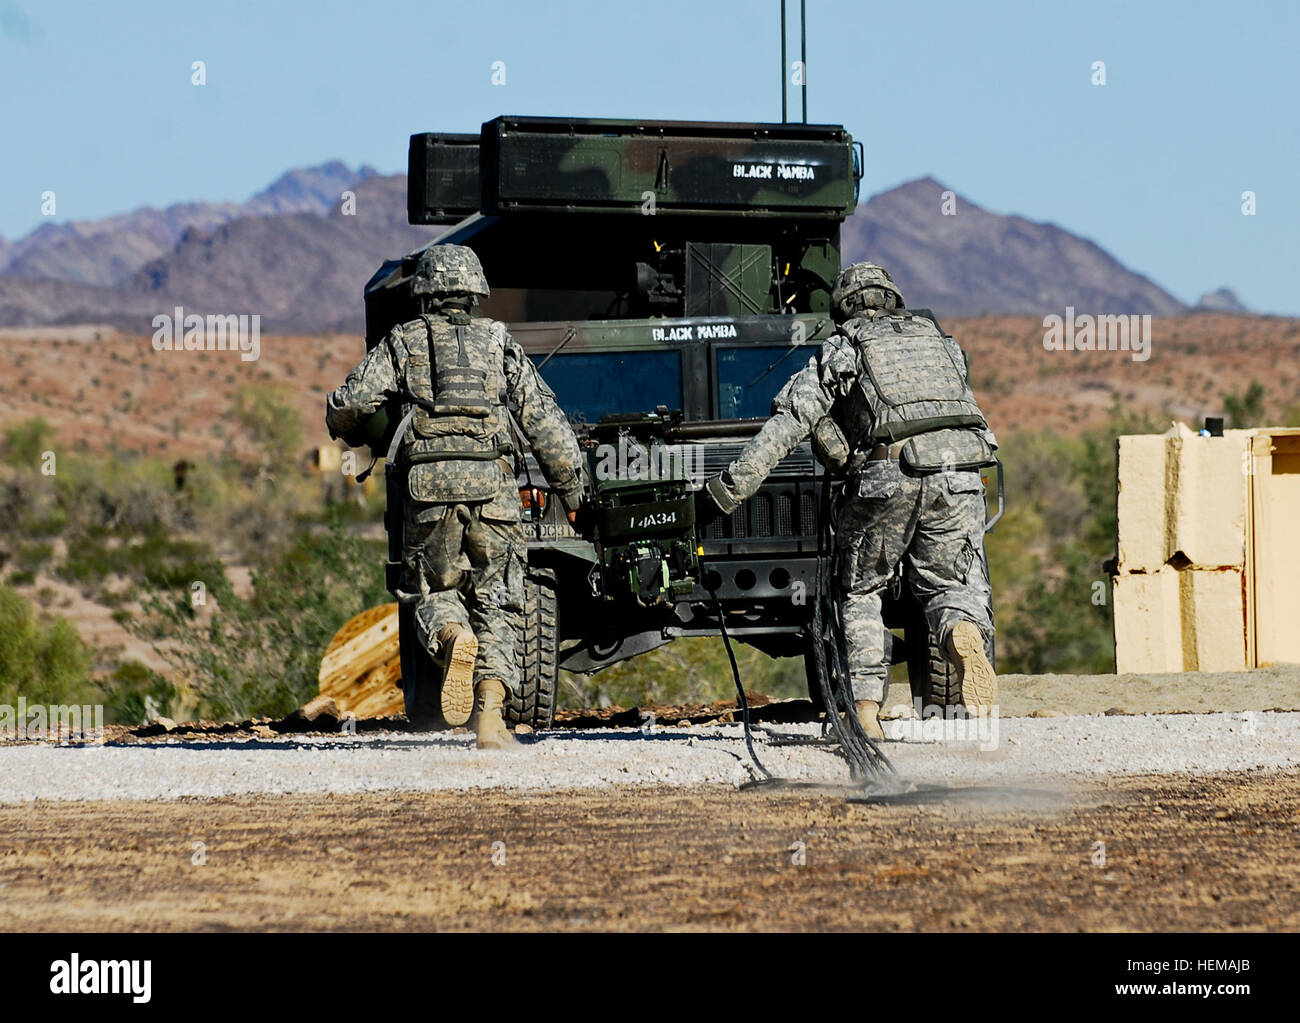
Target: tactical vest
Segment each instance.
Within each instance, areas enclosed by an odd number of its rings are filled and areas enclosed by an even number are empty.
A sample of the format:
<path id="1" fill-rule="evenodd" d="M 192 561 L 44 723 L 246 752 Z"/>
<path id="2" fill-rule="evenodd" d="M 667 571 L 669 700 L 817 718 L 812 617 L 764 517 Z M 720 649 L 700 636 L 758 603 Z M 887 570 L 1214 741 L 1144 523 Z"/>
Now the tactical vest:
<path id="1" fill-rule="evenodd" d="M 859 372 L 849 406 L 848 440 L 856 452 L 867 452 L 877 445 L 907 441 L 899 457 L 913 469 L 923 472 L 957 468 L 973 468 L 991 463 L 993 454 L 982 433 L 988 426 L 970 387 L 962 350 L 929 319 L 902 313 L 851 318 L 841 329 L 856 348 Z"/>
<path id="2" fill-rule="evenodd" d="M 473 319 L 463 312 L 444 314 L 425 314 L 409 324 L 403 334 L 408 355 L 406 384 L 414 411 L 410 427 L 403 441 L 403 464 L 409 467 L 409 492 L 412 500 L 440 503 L 490 501 L 500 490 L 504 468 L 498 460 L 512 455 L 506 411 L 506 391 L 501 344 L 492 332 L 489 319 Z"/>

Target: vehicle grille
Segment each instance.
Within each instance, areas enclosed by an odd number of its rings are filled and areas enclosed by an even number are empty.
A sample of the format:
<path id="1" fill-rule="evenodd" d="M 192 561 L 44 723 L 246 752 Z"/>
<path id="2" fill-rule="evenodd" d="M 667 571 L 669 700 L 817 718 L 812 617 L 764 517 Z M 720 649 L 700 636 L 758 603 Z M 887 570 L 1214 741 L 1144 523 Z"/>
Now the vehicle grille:
<path id="1" fill-rule="evenodd" d="M 702 530 L 703 539 L 715 541 L 795 537 L 802 538 L 815 538 L 817 534 L 816 499 L 813 483 L 809 482 L 795 485 L 767 484 L 733 514 L 715 519 Z"/>
<path id="2" fill-rule="evenodd" d="M 794 477 L 810 479 L 820 471 L 810 447 L 807 443 L 803 443 L 777 465 L 772 474 L 772 479 Z M 726 468 L 743 450 L 744 445 L 737 443 L 715 444 L 711 443 L 704 446 L 703 464 L 706 475 L 712 475 Z"/>

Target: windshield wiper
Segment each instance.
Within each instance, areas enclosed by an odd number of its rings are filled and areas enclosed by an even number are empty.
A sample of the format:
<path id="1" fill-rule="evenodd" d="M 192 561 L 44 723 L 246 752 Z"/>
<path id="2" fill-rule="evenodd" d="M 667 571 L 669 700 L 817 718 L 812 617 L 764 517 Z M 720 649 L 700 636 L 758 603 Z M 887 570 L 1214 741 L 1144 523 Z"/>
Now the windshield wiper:
<path id="1" fill-rule="evenodd" d="M 745 386 L 747 390 L 753 387 L 773 371 L 780 363 L 784 361 L 799 348 L 804 346 L 806 341 L 802 340 L 793 344 L 776 360 Z M 811 333 L 813 340 L 827 320 L 822 317 L 815 325 Z"/>
<path id="2" fill-rule="evenodd" d="M 551 358 L 567 345 L 576 335 L 576 328 L 570 326 L 565 336 L 557 345 L 552 348 L 535 368 L 539 371 L 549 362 Z"/>

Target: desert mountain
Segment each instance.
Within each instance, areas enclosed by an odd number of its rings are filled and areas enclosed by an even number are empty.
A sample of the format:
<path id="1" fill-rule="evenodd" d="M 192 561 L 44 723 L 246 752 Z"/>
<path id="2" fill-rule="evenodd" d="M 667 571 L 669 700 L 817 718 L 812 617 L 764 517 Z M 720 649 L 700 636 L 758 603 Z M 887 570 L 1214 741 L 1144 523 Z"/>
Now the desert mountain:
<path id="1" fill-rule="evenodd" d="M 168 255 L 188 230 L 207 231 L 238 218 L 296 213 L 324 215 L 339 204 L 340 193 L 377 174 L 369 165 L 353 170 L 338 160 L 317 167 L 291 170 L 244 203 L 180 203 L 161 210 L 149 207 L 96 221 L 80 221 L 43 225 L 15 243 L 0 242 L 0 273 L 10 277 L 45 278 L 108 286 L 118 285 L 147 263 Z"/>
<path id="2" fill-rule="evenodd" d="M 946 186 L 927 176 L 871 197 L 844 225 L 842 239 L 845 261 L 869 259 L 888 267 L 911 306 L 927 306 L 944 316 L 990 313 L 1060 314 L 1067 305 L 1089 312 L 1170 314 L 1185 310 L 1184 304 L 1143 276 L 1128 269 L 1093 242 L 1051 224 L 988 212 L 962 196 L 954 196 L 951 214 L 944 214 Z"/>
<path id="3" fill-rule="evenodd" d="M 153 304 L 162 310 L 178 304 L 199 312 L 261 313 L 264 331 L 359 330 L 363 319 L 362 286 L 382 261 L 418 247 L 445 229 L 409 226 L 406 221 L 406 177 L 371 177 L 355 186 L 356 214 L 344 214 L 334 208 L 327 217 L 309 213 L 240 218 L 206 232 L 188 231 L 172 253 L 143 267 L 124 285 L 128 294 L 153 296 Z"/>
<path id="4" fill-rule="evenodd" d="M 361 288 L 382 260 L 418 247 L 443 229 L 411 226 L 406 223 L 405 175 L 386 177 L 369 173 L 358 183 L 348 183 L 355 196 L 355 213 L 343 214 L 335 181 L 316 197 L 286 188 L 274 197 L 262 192 L 253 202 L 279 203 L 281 208 L 306 207 L 307 211 L 241 216 L 203 227 L 184 227 L 173 244 L 112 286 L 73 279 L 19 277 L 8 271 L 0 275 L 0 324 L 23 326 L 73 322 L 109 324 L 137 332 L 149 332 L 152 317 L 178 305 L 194 313 L 261 313 L 263 332 L 359 329 L 362 322 Z"/>
<path id="5" fill-rule="evenodd" d="M 184 204 L 161 210 L 142 210 L 101 221 L 45 226 L 0 251 L 0 325 L 100 322 L 143 333 L 154 315 L 179 305 L 198 313 L 261 313 L 264 332 L 357 331 L 362 323 L 361 288 L 379 263 L 423 244 L 442 229 L 410 226 L 406 221 L 405 175 L 381 176 L 366 166 L 354 171 L 337 161 L 313 169 L 290 171 L 244 204 Z M 957 195 L 954 215 L 943 214 L 945 186 L 927 177 L 873 196 L 843 226 L 844 259 L 871 259 L 889 267 L 912 306 L 930 306 L 942 315 L 1025 314 L 1041 316 L 1073 306 L 1078 311 L 1169 314 L 1185 311 L 1183 303 L 1088 240 L 1050 224 L 990 212 Z M 355 212 L 344 212 L 339 201 L 344 189 L 355 192 Z M 1227 301 L 1218 292 L 1202 301 Z"/>
<path id="6" fill-rule="evenodd" d="M 1230 288 L 1222 287 L 1214 291 L 1202 295 L 1193 309 L 1196 312 L 1212 312 L 1236 314 L 1250 313 L 1250 311 L 1240 300 Z"/>

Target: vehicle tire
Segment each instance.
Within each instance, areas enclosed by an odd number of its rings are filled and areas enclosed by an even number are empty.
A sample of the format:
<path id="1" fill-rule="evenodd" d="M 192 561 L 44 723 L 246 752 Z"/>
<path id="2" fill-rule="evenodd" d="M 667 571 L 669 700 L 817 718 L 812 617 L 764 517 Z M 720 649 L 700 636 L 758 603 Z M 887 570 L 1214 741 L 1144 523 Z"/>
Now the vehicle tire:
<path id="1" fill-rule="evenodd" d="M 819 714 L 825 712 L 825 705 L 817 679 L 817 672 L 814 648 L 813 646 L 814 640 L 810 637 L 806 642 L 803 656 L 806 676 L 806 686 L 809 700 L 815 712 Z"/>
<path id="2" fill-rule="evenodd" d="M 937 707 L 941 710 L 962 705 L 961 689 L 956 668 L 949 661 L 944 651 L 934 636 L 930 634 L 923 615 L 919 614 L 909 620 L 905 638 L 908 652 L 908 671 L 913 701 L 920 699 L 923 715 L 927 708 Z M 995 662 L 992 640 L 986 643 L 986 652 L 991 664 Z"/>
<path id="3" fill-rule="evenodd" d="M 405 712 L 411 728 L 423 730 L 442 726 L 440 693 L 441 672 L 418 642 L 415 627 L 415 604 L 400 604 L 399 609 L 399 644 Z"/>
<path id="4" fill-rule="evenodd" d="M 529 568 L 524 581 L 524 609 L 516 623 L 516 656 L 521 686 L 519 695 L 508 695 L 505 709 L 507 722 L 511 724 L 525 724 L 536 730 L 548 728 L 553 724 L 558 683 L 559 637 L 559 611 L 556 593 L 556 578 L 553 570 Z"/>
<path id="5" fill-rule="evenodd" d="M 941 709 L 958 706 L 962 703 L 960 686 L 956 669 L 949 661 L 945 653 L 929 630 L 922 617 L 916 632 L 909 630 L 907 637 L 909 653 L 908 668 L 913 700 L 920 699 L 923 715 L 928 708 L 937 707 Z"/>

